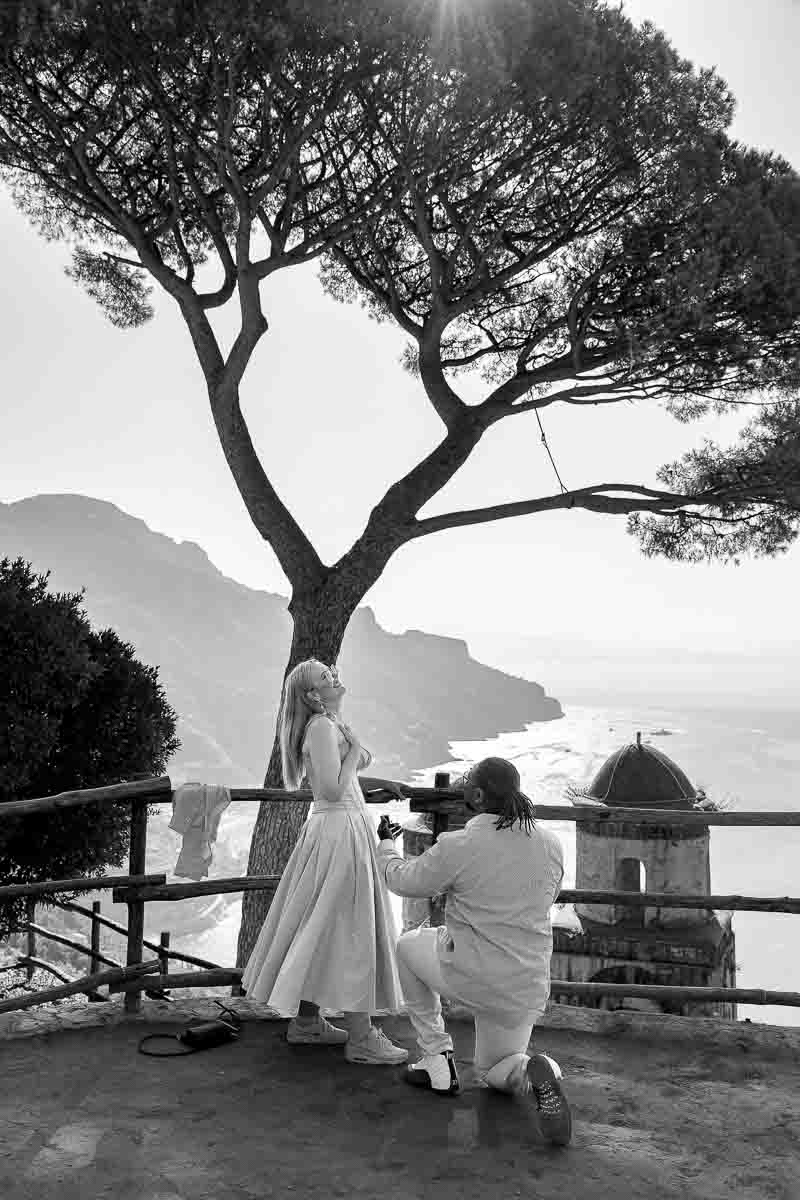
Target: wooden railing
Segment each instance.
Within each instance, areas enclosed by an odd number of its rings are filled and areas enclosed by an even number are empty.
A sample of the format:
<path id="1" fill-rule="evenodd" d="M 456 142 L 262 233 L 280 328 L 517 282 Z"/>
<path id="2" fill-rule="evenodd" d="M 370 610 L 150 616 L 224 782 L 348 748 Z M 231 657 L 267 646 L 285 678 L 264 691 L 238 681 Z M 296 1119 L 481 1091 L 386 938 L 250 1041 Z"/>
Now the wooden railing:
<path id="1" fill-rule="evenodd" d="M 168 930 L 157 945 L 144 937 L 145 907 L 148 901 L 176 901 L 193 897 L 255 890 L 275 892 L 280 876 L 246 876 L 167 884 L 165 874 L 145 874 L 148 806 L 169 801 L 173 789 L 166 776 L 0 805 L 0 817 L 52 811 L 85 804 L 128 802 L 131 806 L 131 830 L 128 874 L 0 886 L 0 899 L 24 896 L 31 898 L 68 893 L 111 890 L 114 901 L 127 904 L 128 920 L 126 927 L 101 915 L 97 901 L 90 910 L 68 901 L 61 907 L 87 916 L 93 924 L 90 945 L 61 936 L 28 919 L 27 936 L 48 937 L 91 957 L 91 974 L 24 997 L 0 1000 L 0 1013 L 84 992 L 95 997 L 102 985 L 111 993 L 124 992 L 126 1011 L 139 1012 L 142 990 L 158 995 L 170 989 L 235 985 L 241 980 L 242 969 L 225 967 L 170 949 Z M 715 811 L 584 807 L 573 805 L 535 805 L 536 819 L 578 822 L 599 821 L 657 825 L 790 827 L 800 825 L 800 812 Z M 658 1002 L 719 1002 L 800 1006 L 800 993 L 754 989 L 601 982 L 571 982 L 554 979 L 551 984 L 552 995 L 641 997 Z M 576 889 L 562 889 L 557 903 L 581 902 L 640 907 L 800 913 L 800 898 Z M 450 816 L 464 814 L 460 790 L 403 785 L 412 813 L 431 814 L 433 839 L 447 829 Z M 230 792 L 232 802 L 311 802 L 311 792 L 232 788 Z M 117 964 L 99 953 L 99 926 L 109 927 L 127 937 L 126 964 Z M 35 942 L 29 941 L 29 954 L 17 960 L 16 967 L 42 966 L 60 974 L 35 956 Z M 200 968 L 190 972 L 169 974 L 169 963 L 180 961 Z M 368 803 L 386 805 L 387 793 L 364 796 Z M 144 949 L 155 951 L 158 957 L 143 962 Z M 111 969 L 98 972 L 100 963 Z"/>
<path id="2" fill-rule="evenodd" d="M 85 878 L 74 880 L 51 880 L 41 883 L 22 884 L 14 883 L 0 888 L 0 899 L 23 895 L 28 899 L 24 922 L 13 931 L 26 935 L 26 953 L 15 961 L 0 967 L 0 974 L 25 969 L 29 984 L 35 970 L 45 971 L 65 983 L 77 983 L 76 979 L 37 953 L 37 939 L 55 942 L 89 958 L 90 976 L 100 970 L 101 965 L 117 968 L 124 966 L 120 961 L 102 953 L 100 946 L 101 929 L 109 929 L 126 938 L 130 937 L 130 928 L 102 915 L 102 900 L 93 900 L 91 908 L 68 901 L 55 901 L 53 907 L 88 918 L 90 931 L 89 944 L 36 923 L 36 902 L 44 896 L 68 892 L 82 892 L 116 888 L 125 883 L 127 887 L 145 887 L 166 883 L 167 875 L 107 875 L 100 880 Z M 169 930 L 163 930 L 157 943 L 142 937 L 142 949 L 154 950 L 160 962 L 162 975 L 167 973 L 170 961 L 182 962 L 211 971 L 219 969 L 219 963 L 171 949 Z M 145 980 L 144 987 L 155 995 L 161 991 L 153 980 Z M 107 999 L 96 990 L 88 992 L 89 1001 L 102 1001 Z"/>
<path id="3" fill-rule="evenodd" d="M 35 921 L 37 895 L 29 895 L 25 922 L 16 928 L 15 932 L 25 933 L 27 938 L 27 950 L 25 955 L 0 968 L 0 974 L 25 968 L 29 987 L 35 969 L 45 971 L 67 984 L 75 982 L 75 978 L 64 973 L 63 969 L 44 958 L 37 951 L 37 939 L 42 938 L 67 947 L 89 958 L 90 975 L 97 972 L 101 965 L 120 969 L 124 964 L 100 951 L 101 928 L 107 928 L 127 938 L 130 928 L 101 914 L 102 904 L 100 900 L 93 901 L 91 909 L 73 902 L 55 902 L 54 906 L 61 911 L 73 913 L 87 918 L 90 925 L 90 943 L 86 943 L 49 929 Z M 176 961 L 211 970 L 219 969 L 220 964 L 192 955 L 170 949 L 170 931 L 161 931 L 158 944 L 143 937 L 142 946 L 158 954 L 162 975 L 167 973 L 170 961 Z M 133 886 L 144 881 L 166 881 L 164 874 L 136 878 L 128 876 L 106 877 L 103 882 L 106 887 L 124 882 Z M 147 993 L 154 997 L 163 997 L 163 993 L 152 980 L 146 984 Z M 92 1003 L 107 999 L 96 991 L 87 994 Z M 60 890 L 67 890 L 64 885 L 81 883 L 85 880 L 60 881 Z"/>

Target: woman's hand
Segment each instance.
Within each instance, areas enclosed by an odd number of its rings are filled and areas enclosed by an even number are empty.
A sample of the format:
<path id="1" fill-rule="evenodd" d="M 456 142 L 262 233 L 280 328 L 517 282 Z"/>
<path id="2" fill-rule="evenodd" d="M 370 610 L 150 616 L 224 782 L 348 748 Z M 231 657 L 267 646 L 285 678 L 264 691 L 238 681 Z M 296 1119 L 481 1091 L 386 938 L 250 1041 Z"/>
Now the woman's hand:
<path id="1" fill-rule="evenodd" d="M 391 781 L 385 781 L 383 790 L 391 795 L 393 799 L 401 801 L 406 801 L 407 797 L 403 791 L 401 786 Z"/>
<path id="2" fill-rule="evenodd" d="M 357 757 L 360 756 L 363 748 L 358 737 L 349 726 L 344 723 L 340 723 L 339 728 L 346 740 L 349 743 L 351 750 L 355 750 Z"/>
<path id="3" fill-rule="evenodd" d="M 408 798 L 401 785 L 389 780 L 367 778 L 362 780 L 362 786 L 366 789 L 365 793 L 373 803 L 384 803 L 383 799 L 376 800 L 377 796 L 385 797 L 393 801 L 407 802 Z"/>

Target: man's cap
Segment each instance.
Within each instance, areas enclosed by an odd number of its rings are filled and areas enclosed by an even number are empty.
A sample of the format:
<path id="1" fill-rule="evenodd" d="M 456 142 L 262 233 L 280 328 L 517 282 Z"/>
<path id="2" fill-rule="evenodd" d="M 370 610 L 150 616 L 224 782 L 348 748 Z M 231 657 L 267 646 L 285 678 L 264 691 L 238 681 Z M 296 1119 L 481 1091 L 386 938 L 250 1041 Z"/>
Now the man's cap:
<path id="1" fill-rule="evenodd" d="M 495 799 L 502 800 L 522 798 L 532 803 L 520 789 L 520 777 L 516 767 L 510 762 L 500 757 L 488 757 L 476 764 L 469 772 L 469 778 L 472 784 L 485 790 Z"/>

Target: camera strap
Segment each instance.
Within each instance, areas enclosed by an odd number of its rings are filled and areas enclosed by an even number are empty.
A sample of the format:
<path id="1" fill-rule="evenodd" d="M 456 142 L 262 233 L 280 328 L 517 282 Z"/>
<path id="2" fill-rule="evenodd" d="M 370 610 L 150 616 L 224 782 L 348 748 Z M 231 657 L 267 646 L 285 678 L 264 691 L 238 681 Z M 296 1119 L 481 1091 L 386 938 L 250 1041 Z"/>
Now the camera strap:
<path id="1" fill-rule="evenodd" d="M 239 1039 L 242 1022 L 238 1014 L 217 1000 L 213 1001 L 226 1015 L 229 1019 L 216 1019 L 192 1022 L 177 1034 L 151 1034 L 141 1038 L 136 1049 L 143 1055 L 157 1057 L 177 1057 L 209 1049 Z M 160 1050 L 144 1049 L 145 1044 L 157 1040 L 173 1042 L 172 1050 Z M 176 1040 L 180 1044 L 180 1048 L 173 1046 Z"/>

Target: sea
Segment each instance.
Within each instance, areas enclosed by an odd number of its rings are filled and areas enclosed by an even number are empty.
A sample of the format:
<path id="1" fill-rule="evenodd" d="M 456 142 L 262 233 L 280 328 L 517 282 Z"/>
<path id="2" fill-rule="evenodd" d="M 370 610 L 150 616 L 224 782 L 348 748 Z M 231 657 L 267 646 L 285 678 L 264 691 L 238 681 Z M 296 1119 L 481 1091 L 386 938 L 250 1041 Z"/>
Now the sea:
<path id="1" fill-rule="evenodd" d="M 662 707 L 634 701 L 620 706 L 575 704 L 562 700 L 564 717 L 479 741 L 452 742 L 450 760 L 414 773 L 408 781 L 429 786 L 436 771 L 449 770 L 453 777 L 484 756 L 497 755 L 515 762 L 525 791 L 538 804 L 560 804 L 569 786 L 587 786 L 610 753 L 636 739 L 636 733 L 671 757 L 695 785 L 728 810 L 800 810 L 800 719 L 796 710 L 771 707 Z M 800 827 L 711 827 L 711 893 L 726 895 L 800 896 Z M 737 986 L 800 993 L 800 914 L 735 912 Z M 227 963 L 238 927 L 239 901 L 227 907 L 219 926 L 199 939 L 193 952 Z M 800 1009 L 781 1005 L 739 1005 L 738 1019 L 777 1025 L 800 1025 Z M 555 821 L 551 825 L 564 844 L 566 867 L 565 887 L 575 886 L 575 824 Z M 400 821 L 408 814 L 408 805 L 398 802 L 372 809 L 376 821 L 384 810 Z M 392 896 L 399 927 L 401 899 Z"/>

